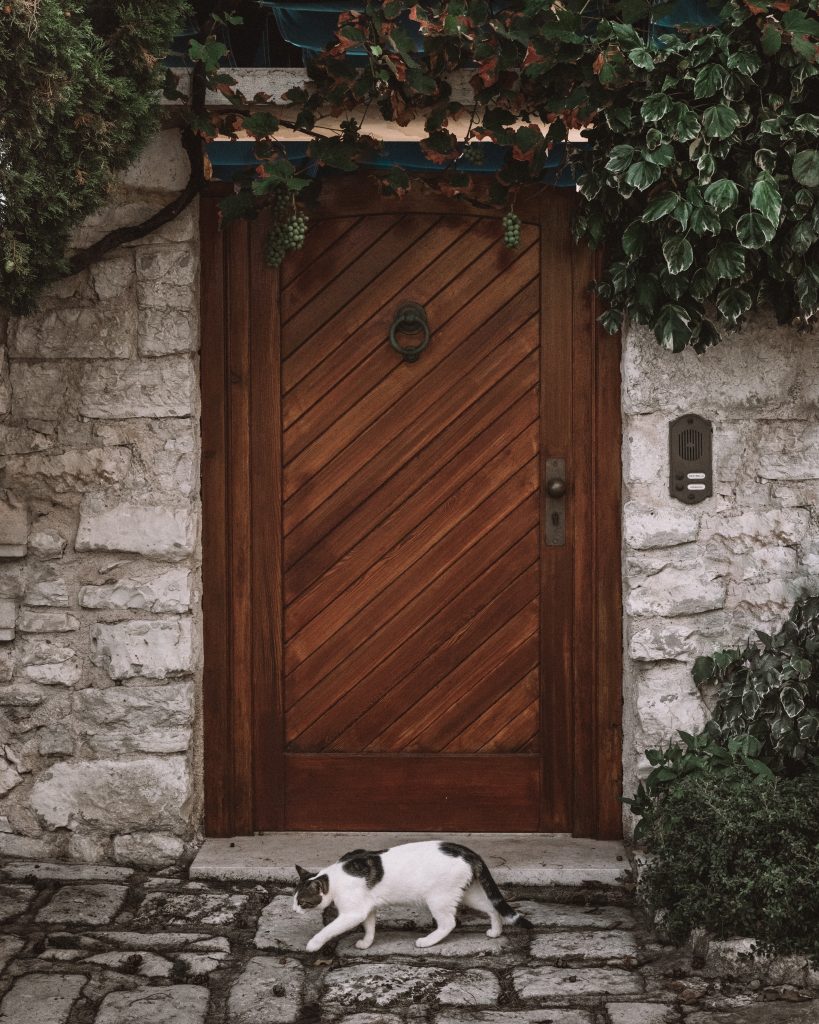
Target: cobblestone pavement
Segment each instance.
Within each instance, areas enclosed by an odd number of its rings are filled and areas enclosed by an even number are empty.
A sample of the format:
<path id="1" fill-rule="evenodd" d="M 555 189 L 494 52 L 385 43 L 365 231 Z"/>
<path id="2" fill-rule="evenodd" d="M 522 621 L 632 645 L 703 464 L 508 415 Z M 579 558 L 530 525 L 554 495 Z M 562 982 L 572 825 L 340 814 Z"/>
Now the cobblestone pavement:
<path id="1" fill-rule="evenodd" d="M 819 1021 L 819 975 L 795 957 L 751 969 L 737 954 L 736 944 L 716 944 L 708 951 L 676 950 L 657 942 L 621 892 L 592 889 L 509 892 L 535 925 L 533 932 L 509 928 L 500 939 L 488 939 L 479 920 L 468 917 L 443 944 L 419 951 L 414 944 L 419 928 L 428 926 L 421 911 L 381 921 L 371 950 L 357 951 L 350 936 L 315 955 L 304 953 L 305 940 L 320 926 L 316 915 L 298 917 L 291 912 L 291 894 L 281 886 L 189 882 L 181 872 L 169 871 L 152 876 L 122 868 L 8 863 L 0 866 L 0 1024 L 358 1024 L 724 1024 L 806 1024 Z"/>

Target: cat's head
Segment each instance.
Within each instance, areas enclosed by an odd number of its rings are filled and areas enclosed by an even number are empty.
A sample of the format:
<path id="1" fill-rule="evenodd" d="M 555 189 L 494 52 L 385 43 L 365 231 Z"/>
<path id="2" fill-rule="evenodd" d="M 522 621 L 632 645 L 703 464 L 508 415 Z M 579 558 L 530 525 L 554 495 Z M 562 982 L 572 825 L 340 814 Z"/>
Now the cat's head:
<path id="1" fill-rule="evenodd" d="M 299 877 L 299 883 L 295 892 L 293 905 L 296 912 L 303 913 L 307 910 L 316 909 L 323 909 L 332 902 L 329 892 L 329 880 L 327 875 L 308 870 L 296 865 L 296 870 Z"/>

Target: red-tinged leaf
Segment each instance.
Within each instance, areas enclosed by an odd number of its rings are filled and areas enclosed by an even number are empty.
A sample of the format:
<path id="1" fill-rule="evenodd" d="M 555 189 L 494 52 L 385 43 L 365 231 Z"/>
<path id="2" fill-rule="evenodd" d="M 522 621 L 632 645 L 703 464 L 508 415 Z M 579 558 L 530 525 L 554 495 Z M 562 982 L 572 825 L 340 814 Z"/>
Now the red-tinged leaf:
<path id="1" fill-rule="evenodd" d="M 534 64 L 540 63 L 545 61 L 545 57 L 538 53 L 531 41 L 528 46 L 527 51 L 522 66 L 524 68 Z"/>
<path id="2" fill-rule="evenodd" d="M 497 82 L 498 76 L 498 57 L 495 56 L 478 65 L 478 71 L 475 77 L 481 81 L 484 87 L 489 87 Z"/>
<path id="3" fill-rule="evenodd" d="M 442 165 L 457 159 L 459 155 L 459 149 L 457 141 L 454 135 L 444 130 L 440 130 L 431 134 L 425 139 L 420 142 L 420 147 L 425 157 L 434 163 Z"/>
<path id="4" fill-rule="evenodd" d="M 389 64 L 396 79 L 401 82 L 405 82 L 407 78 L 407 67 L 404 61 L 398 55 L 392 54 L 387 54 L 386 59 Z"/>
<path id="5" fill-rule="evenodd" d="M 601 52 L 595 59 L 592 66 L 593 72 L 597 75 L 599 75 L 601 70 L 606 62 L 606 55 Z"/>
<path id="6" fill-rule="evenodd" d="M 748 10 L 754 15 L 758 15 L 766 13 L 766 9 L 758 6 L 746 0 L 745 5 Z"/>

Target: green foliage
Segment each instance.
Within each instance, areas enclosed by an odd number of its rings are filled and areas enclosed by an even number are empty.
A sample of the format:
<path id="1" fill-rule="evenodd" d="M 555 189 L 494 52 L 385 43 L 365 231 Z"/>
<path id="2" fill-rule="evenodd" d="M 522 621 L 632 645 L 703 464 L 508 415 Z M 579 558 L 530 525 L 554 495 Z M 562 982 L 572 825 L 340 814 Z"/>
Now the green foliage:
<path id="1" fill-rule="evenodd" d="M 692 672 L 697 685 L 710 685 L 716 687 L 713 717 L 725 736 L 750 736 L 759 742 L 760 756 L 778 773 L 794 773 L 819 762 L 819 607 L 819 598 L 810 598 L 796 603 L 783 625 L 773 636 L 761 631 L 742 649 L 726 649 L 696 660 Z"/>
<path id="2" fill-rule="evenodd" d="M 164 55 L 187 6 L 183 0 L 150 0 L 137 4 L 127 0 L 9 0 L 0 9 L 0 287 L 0 303 L 17 312 L 30 312 L 40 287 L 65 273 L 70 234 L 82 219 L 105 203 L 115 173 L 129 164 L 157 128 L 157 95 L 163 81 L 157 61 Z"/>
<path id="3" fill-rule="evenodd" d="M 694 928 L 701 927 L 718 937 L 753 936 L 759 953 L 804 953 L 819 960 L 819 775 L 812 771 L 791 779 L 760 777 L 739 764 L 718 771 L 709 769 L 685 774 L 668 788 L 642 839 L 649 859 L 640 881 L 640 894 L 652 910 L 663 910 L 664 927 L 675 941 L 683 942 Z"/>
<path id="4" fill-rule="evenodd" d="M 676 352 L 690 345 L 701 351 L 718 340 L 721 330 L 738 326 L 750 311 L 771 302 L 781 322 L 811 323 L 819 306 L 819 122 L 819 87 L 816 44 L 819 28 L 810 3 L 781 14 L 772 7 L 752 8 L 731 2 L 723 9 L 723 26 L 689 38 L 664 36 L 649 67 L 633 58 L 616 25 L 602 25 L 597 38 L 607 45 L 605 61 L 617 69 L 609 88 L 609 105 L 588 134 L 592 146 L 582 159 L 579 187 L 587 200 L 578 221 L 579 236 L 606 247 L 610 261 L 599 290 L 614 309 L 652 327 L 659 343 Z"/>
<path id="5" fill-rule="evenodd" d="M 288 98 L 301 107 L 295 125 L 314 136 L 309 155 L 317 165 L 352 171 L 379 144 L 355 126 L 329 138 L 317 125 L 361 106 L 376 105 L 383 117 L 403 125 L 420 116 L 425 122 L 424 154 L 445 172 L 428 186 L 478 202 L 509 207 L 518 189 L 540 178 L 553 146 L 566 143 L 571 130 L 583 129 L 589 147 L 567 147 L 584 200 L 576 224 L 577 237 L 606 250 L 606 269 L 597 289 L 610 307 L 601 319 L 607 329 L 618 330 L 626 315 L 653 328 L 658 341 L 670 350 L 705 349 L 762 305 L 771 302 L 781 322 L 811 325 L 819 308 L 819 115 L 816 0 L 788 3 L 728 1 L 719 27 L 656 38 L 649 25 L 650 3 L 634 0 L 598 5 L 592 18 L 585 0 L 549 5 L 520 1 L 498 8 L 483 0 L 413 3 L 366 1 L 360 11 L 341 14 L 336 41 L 309 66 L 309 88 L 292 90 Z M 473 175 L 477 139 L 509 147 L 506 164 L 494 177 Z M 260 142 L 261 175 L 272 174 L 282 156 L 268 128 L 246 118 Z M 454 101 L 450 81 L 453 72 L 471 67 L 472 102 Z M 395 167 L 381 175 L 384 191 L 402 194 L 413 184 L 407 173 Z M 408 18 L 424 32 L 424 54 L 417 53 L 405 26 Z M 366 49 L 366 61 L 347 59 L 352 46 Z"/>

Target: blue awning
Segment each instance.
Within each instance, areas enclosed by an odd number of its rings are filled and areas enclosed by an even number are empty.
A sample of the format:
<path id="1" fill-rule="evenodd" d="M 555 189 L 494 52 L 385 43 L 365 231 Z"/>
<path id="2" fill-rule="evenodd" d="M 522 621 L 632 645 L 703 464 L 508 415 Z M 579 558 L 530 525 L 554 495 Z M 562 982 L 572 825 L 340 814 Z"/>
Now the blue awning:
<path id="1" fill-rule="evenodd" d="M 260 162 L 255 154 L 255 143 L 251 141 L 216 141 L 209 144 L 208 153 L 215 179 L 232 182 L 236 174 Z M 361 163 L 365 167 L 386 169 L 395 165 L 414 172 L 441 173 L 442 167 L 426 158 L 417 142 L 384 142 L 379 152 Z M 565 149 L 563 145 L 555 145 L 547 158 L 541 181 L 554 187 L 574 187 L 575 183 L 571 168 L 565 165 Z M 469 163 L 463 157 L 456 166 L 461 170 L 477 174 L 494 173 L 501 169 L 506 159 L 508 148 L 489 143 L 481 143 L 482 164 Z M 318 173 L 337 174 L 346 173 L 318 167 L 315 162 L 311 168 L 307 142 L 288 142 L 283 144 L 286 157 L 297 167 L 307 167 L 307 173 L 313 176 Z"/>
<path id="2" fill-rule="evenodd" d="M 323 51 L 327 46 L 335 43 L 339 14 L 352 10 L 363 9 L 354 3 L 291 3 L 278 0 L 261 0 L 262 5 L 272 10 L 280 33 L 286 42 L 308 52 L 307 56 Z M 417 52 L 423 52 L 423 37 L 418 23 L 405 16 L 400 21 L 415 45 Z M 366 51 L 361 47 L 353 46 L 346 52 L 351 55 L 364 55 Z"/>

